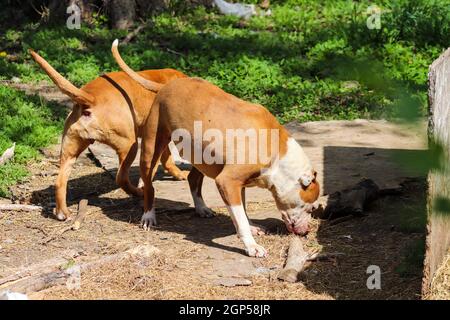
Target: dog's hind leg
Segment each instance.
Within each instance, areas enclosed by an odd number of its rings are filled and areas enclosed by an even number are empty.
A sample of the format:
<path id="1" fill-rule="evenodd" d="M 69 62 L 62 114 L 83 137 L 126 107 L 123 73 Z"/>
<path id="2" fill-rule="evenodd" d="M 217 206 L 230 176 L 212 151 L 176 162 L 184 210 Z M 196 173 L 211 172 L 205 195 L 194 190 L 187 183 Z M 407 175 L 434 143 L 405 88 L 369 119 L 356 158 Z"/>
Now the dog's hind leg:
<path id="1" fill-rule="evenodd" d="M 129 171 L 132 164 L 136 156 L 138 148 L 138 144 L 139 143 L 135 142 L 130 145 L 132 146 L 126 145 L 128 146 L 117 151 L 119 159 L 119 168 L 116 177 L 116 182 L 123 190 L 129 194 L 140 197 L 144 196 L 143 195 L 143 190 L 133 185 L 132 184 L 129 179 Z"/>
<path id="2" fill-rule="evenodd" d="M 207 207 L 203 199 L 202 194 L 202 186 L 204 175 L 197 168 L 193 167 L 190 172 L 188 176 L 188 180 L 190 189 L 194 204 L 196 213 L 201 217 L 214 217 L 214 211 Z"/>
<path id="3" fill-rule="evenodd" d="M 89 146 L 90 142 L 87 140 L 83 140 L 76 137 L 72 137 L 69 135 L 64 135 L 62 142 L 60 156 L 60 164 L 59 173 L 55 185 L 55 191 L 56 205 L 55 214 L 58 220 L 63 221 L 70 217 L 71 213 L 67 206 L 66 200 L 67 184 L 73 164 L 74 164 L 78 156 Z"/>

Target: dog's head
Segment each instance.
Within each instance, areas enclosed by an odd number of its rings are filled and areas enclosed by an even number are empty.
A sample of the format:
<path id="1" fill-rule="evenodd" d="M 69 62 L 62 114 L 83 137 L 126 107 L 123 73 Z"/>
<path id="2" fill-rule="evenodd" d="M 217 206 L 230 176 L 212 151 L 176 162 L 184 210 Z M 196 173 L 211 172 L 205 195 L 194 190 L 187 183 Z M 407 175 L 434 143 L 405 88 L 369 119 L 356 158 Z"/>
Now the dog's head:
<path id="1" fill-rule="evenodd" d="M 314 209 L 316 209 L 320 191 L 320 186 L 317 180 L 317 172 L 312 170 L 311 174 L 305 174 L 301 176 L 298 182 L 299 188 L 289 196 L 290 201 L 284 201 L 283 208 L 281 208 L 282 217 L 287 227 L 288 231 L 300 235 L 306 235 L 309 231 L 309 223 L 311 219 L 311 214 Z M 290 205 L 286 204 L 290 203 Z"/>

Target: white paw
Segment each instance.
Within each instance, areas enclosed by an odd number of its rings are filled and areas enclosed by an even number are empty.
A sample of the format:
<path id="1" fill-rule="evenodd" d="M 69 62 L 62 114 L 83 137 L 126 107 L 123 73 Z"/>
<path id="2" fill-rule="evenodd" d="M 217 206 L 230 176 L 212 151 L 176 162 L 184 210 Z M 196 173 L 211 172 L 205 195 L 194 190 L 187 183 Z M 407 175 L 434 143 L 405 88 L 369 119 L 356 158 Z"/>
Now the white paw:
<path id="1" fill-rule="evenodd" d="M 267 231 L 263 226 L 257 225 L 251 225 L 250 227 L 252 235 L 255 236 L 259 236 L 264 235 L 268 232 Z"/>
<path id="2" fill-rule="evenodd" d="M 263 247 L 255 243 L 255 244 L 247 246 L 245 250 L 246 250 L 246 252 L 249 256 L 254 257 L 262 258 L 267 256 L 267 250 Z"/>
<path id="3" fill-rule="evenodd" d="M 210 218 L 215 216 L 215 212 L 211 209 L 205 206 L 201 206 L 203 207 L 197 207 L 196 206 L 195 211 L 200 217 L 205 218 Z"/>
<path id="4" fill-rule="evenodd" d="M 55 215 L 57 219 L 57 220 L 61 221 L 65 221 L 67 218 L 65 214 L 61 212 L 59 212 L 55 214 Z"/>
<path id="5" fill-rule="evenodd" d="M 148 231 L 151 227 L 156 226 L 157 222 L 156 223 L 156 218 L 155 209 L 153 208 L 149 211 L 145 212 L 142 216 L 141 220 L 141 224 L 144 230 Z"/>

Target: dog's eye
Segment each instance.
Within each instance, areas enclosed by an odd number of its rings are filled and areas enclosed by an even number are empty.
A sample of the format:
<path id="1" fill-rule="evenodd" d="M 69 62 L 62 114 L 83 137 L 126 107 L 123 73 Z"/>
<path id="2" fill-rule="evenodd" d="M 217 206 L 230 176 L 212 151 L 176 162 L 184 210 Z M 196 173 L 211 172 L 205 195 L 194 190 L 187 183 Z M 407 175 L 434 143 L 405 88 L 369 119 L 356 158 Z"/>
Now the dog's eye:
<path id="1" fill-rule="evenodd" d="M 83 116 L 87 116 L 87 117 L 91 115 L 91 112 L 88 110 L 83 110 L 82 113 Z"/>

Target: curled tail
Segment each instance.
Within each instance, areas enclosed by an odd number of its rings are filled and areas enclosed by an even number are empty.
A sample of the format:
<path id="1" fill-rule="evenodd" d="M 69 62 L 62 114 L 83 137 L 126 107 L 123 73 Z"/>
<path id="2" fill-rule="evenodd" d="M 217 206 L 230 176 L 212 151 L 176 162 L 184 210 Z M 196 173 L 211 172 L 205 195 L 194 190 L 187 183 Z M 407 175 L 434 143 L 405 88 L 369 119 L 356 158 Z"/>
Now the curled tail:
<path id="1" fill-rule="evenodd" d="M 164 85 L 147 79 L 146 79 L 130 68 L 124 61 L 121 57 L 118 50 L 118 41 L 117 39 L 113 41 L 112 48 L 111 47 L 112 54 L 122 71 L 123 71 L 134 80 L 140 84 L 142 86 L 148 90 L 155 92 L 158 92 L 163 86 Z"/>

